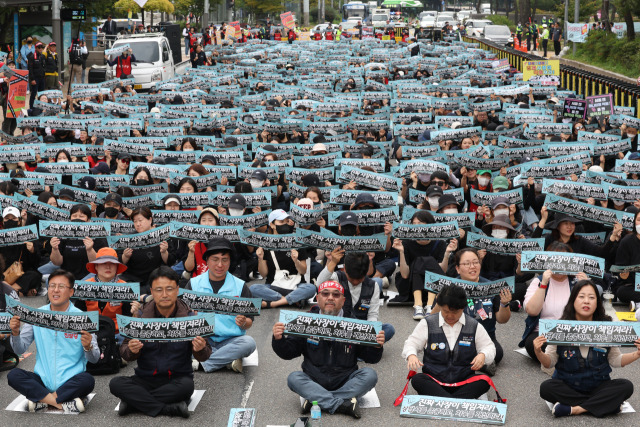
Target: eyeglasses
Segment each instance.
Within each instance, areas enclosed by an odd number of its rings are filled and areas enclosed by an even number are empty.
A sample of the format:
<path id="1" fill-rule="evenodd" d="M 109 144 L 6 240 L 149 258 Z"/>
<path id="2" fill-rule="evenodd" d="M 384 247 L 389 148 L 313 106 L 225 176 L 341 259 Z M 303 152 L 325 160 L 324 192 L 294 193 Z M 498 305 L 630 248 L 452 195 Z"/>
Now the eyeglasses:
<path id="1" fill-rule="evenodd" d="M 575 130 L 581 130 L 585 128 L 581 126 L 577 126 L 576 125 Z"/>
<path id="2" fill-rule="evenodd" d="M 432 184 L 435 185 L 442 187 L 446 184 L 444 181 L 432 181 Z"/>
<path id="3" fill-rule="evenodd" d="M 63 290 L 67 288 L 71 288 L 70 286 L 63 284 L 51 284 L 50 282 L 49 287 L 50 289 L 57 290 Z"/>
<path id="4" fill-rule="evenodd" d="M 172 287 L 168 287 L 166 288 L 160 288 L 152 289 L 153 292 L 158 294 L 162 294 L 166 293 L 169 294 L 175 291 L 178 288 Z"/>
<path id="5" fill-rule="evenodd" d="M 342 295 L 343 294 L 338 291 L 334 292 L 325 291 L 320 292 L 320 294 L 323 298 L 327 298 L 331 296 L 335 299 L 340 298 Z"/>
<path id="6" fill-rule="evenodd" d="M 460 263 L 459 266 L 463 266 L 463 267 L 467 268 L 471 266 L 476 266 L 474 267 L 480 266 L 480 262 L 478 261 L 474 261 L 470 262 Z"/>

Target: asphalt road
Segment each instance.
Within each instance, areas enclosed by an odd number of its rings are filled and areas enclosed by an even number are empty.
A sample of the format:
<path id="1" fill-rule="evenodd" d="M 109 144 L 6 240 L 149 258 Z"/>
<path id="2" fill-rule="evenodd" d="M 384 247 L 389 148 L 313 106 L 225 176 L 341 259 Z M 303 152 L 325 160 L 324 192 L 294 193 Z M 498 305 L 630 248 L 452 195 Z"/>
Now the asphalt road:
<path id="1" fill-rule="evenodd" d="M 259 354 L 259 367 L 245 367 L 243 375 L 224 370 L 209 375 L 198 371 L 195 375 L 196 389 L 206 389 L 205 394 L 189 420 L 159 417 L 153 421 L 137 413 L 120 418 L 114 410 L 119 401 L 109 393 L 108 384 L 111 376 L 96 377 L 95 398 L 87 407 L 86 413 L 77 416 L 65 415 L 23 413 L 4 410 L 0 411 L 0 426 L 28 425 L 33 426 L 128 426 L 156 422 L 166 426 L 191 424 L 195 425 L 226 426 L 231 408 L 238 407 L 257 408 L 256 426 L 275 426 L 290 425 L 299 417 L 300 399 L 285 385 L 288 373 L 300 369 L 301 358 L 291 361 L 280 360 L 271 349 L 271 329 L 278 317 L 278 309 L 264 310 L 248 333 L 256 340 Z M 524 328 L 525 313 L 514 313 L 509 323 L 498 326 L 498 338 L 505 351 L 505 356 L 493 378 L 502 396 L 508 400 L 507 426 L 551 425 L 580 426 L 595 422 L 600 426 L 639 425 L 638 414 L 622 414 L 601 420 L 588 416 L 580 416 L 555 420 L 539 395 L 539 384 L 548 378 L 531 360 L 514 352 Z M 393 402 L 404 386 L 407 372 L 406 364 L 401 358 L 403 342 L 417 323 L 411 317 L 411 307 L 382 307 L 381 320 L 392 323 L 396 329 L 396 336 L 387 344 L 381 362 L 371 366 L 377 371 L 379 378 L 376 390 L 381 403 L 381 408 L 363 409 L 363 416 L 359 421 L 346 416 L 323 414 L 323 427 L 357 425 L 370 427 L 419 426 L 434 423 L 430 420 L 401 418 Z M 18 394 L 6 384 L 6 373 L 0 373 L 0 407 L 4 409 Z M 614 371 L 614 377 L 624 377 L 633 380 L 640 376 L 640 362 Z M 35 352 L 19 364 L 20 368 L 32 370 L 35 363 Z M 44 303 L 44 297 L 26 298 L 27 304 L 37 307 Z M 640 392 L 630 398 L 631 406 L 640 410 Z M 132 363 L 117 375 L 133 375 L 133 368 Z M 439 422 L 448 425 L 468 425 L 468 423 Z M 491 390 L 488 397 L 492 400 L 495 396 Z M 415 393 L 410 387 L 409 394 Z M 29 351 L 35 351 L 34 345 Z"/>

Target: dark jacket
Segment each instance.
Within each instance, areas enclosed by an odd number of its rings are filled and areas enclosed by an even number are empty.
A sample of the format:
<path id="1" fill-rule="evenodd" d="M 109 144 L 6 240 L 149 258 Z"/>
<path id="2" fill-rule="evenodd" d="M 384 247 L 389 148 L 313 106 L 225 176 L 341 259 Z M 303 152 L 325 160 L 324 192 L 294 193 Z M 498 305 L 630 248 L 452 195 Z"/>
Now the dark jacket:
<path id="1" fill-rule="evenodd" d="M 29 81 L 40 79 L 44 79 L 45 74 L 44 67 L 44 56 L 35 52 L 32 52 L 27 55 L 27 59 L 29 75 Z"/>
<path id="2" fill-rule="evenodd" d="M 47 53 L 43 53 L 44 59 L 44 69 L 45 73 L 57 73 L 58 69 L 58 55 L 57 53 L 49 52 L 45 52 Z"/>
<path id="3" fill-rule="evenodd" d="M 130 339 L 126 338 L 120 348 L 120 355 L 127 361 L 137 360 L 137 366 L 134 373 L 140 377 L 169 377 L 188 376 L 193 377 L 193 371 L 191 361 L 191 356 L 201 362 L 206 361 L 213 352 L 208 342 L 203 350 L 197 352 L 193 351 L 191 341 L 171 342 L 145 341 L 143 346 L 139 353 L 133 355 L 128 346 Z M 175 318 L 191 316 L 195 314 L 182 300 L 178 299 L 176 303 L 176 310 L 171 317 Z M 157 318 L 155 301 L 144 305 L 139 312 L 139 318 Z"/>
<path id="4" fill-rule="evenodd" d="M 383 347 L 361 345 L 325 340 L 321 340 L 316 344 L 308 342 L 307 337 L 285 336 L 280 341 L 272 337 L 272 348 L 279 357 L 286 360 L 291 360 L 301 355 L 305 358 L 302 363 L 302 370 L 321 386 L 328 390 L 335 390 L 342 386 L 348 379 L 350 375 L 358 369 L 358 359 L 362 359 L 366 363 L 378 363 L 383 355 Z"/>

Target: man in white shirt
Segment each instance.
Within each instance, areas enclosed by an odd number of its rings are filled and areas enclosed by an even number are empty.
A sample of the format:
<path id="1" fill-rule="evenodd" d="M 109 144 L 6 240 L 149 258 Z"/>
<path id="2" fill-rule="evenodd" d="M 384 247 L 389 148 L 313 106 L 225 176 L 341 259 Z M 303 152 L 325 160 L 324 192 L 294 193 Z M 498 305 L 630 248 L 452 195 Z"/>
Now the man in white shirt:
<path id="1" fill-rule="evenodd" d="M 463 314 L 467 303 L 467 297 L 463 288 L 453 285 L 443 288 L 437 298 L 437 303 L 441 308 L 440 313 L 431 315 L 420 321 L 412 333 L 405 342 L 402 355 L 407 361 L 408 370 L 423 371 L 413 376 L 412 385 L 419 395 L 426 395 L 450 398 L 467 399 L 476 399 L 489 390 L 489 383 L 475 373 L 486 364 L 492 364 L 496 351 L 495 346 L 483 326 L 470 316 Z M 418 357 L 419 351 L 424 351 L 422 363 Z"/>
<path id="2" fill-rule="evenodd" d="M 184 29 L 183 30 L 182 35 L 184 39 L 185 43 L 185 55 L 189 56 L 190 52 L 190 23 L 187 22 Z"/>

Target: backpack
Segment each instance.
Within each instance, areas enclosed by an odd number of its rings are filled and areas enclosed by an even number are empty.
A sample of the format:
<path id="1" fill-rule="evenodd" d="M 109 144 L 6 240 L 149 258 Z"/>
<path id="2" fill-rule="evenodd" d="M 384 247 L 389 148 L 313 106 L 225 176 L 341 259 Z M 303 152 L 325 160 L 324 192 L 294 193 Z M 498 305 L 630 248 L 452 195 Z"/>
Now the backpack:
<path id="1" fill-rule="evenodd" d="M 73 44 L 69 52 L 69 59 L 72 64 L 82 64 L 82 59 L 81 48 L 79 44 Z"/>
<path id="2" fill-rule="evenodd" d="M 118 373 L 120 368 L 121 358 L 115 338 L 116 330 L 114 321 L 110 317 L 99 315 L 99 329 L 96 334 L 98 347 L 101 353 L 100 358 L 97 363 L 87 363 L 86 371 L 93 375 L 105 375 Z"/>

